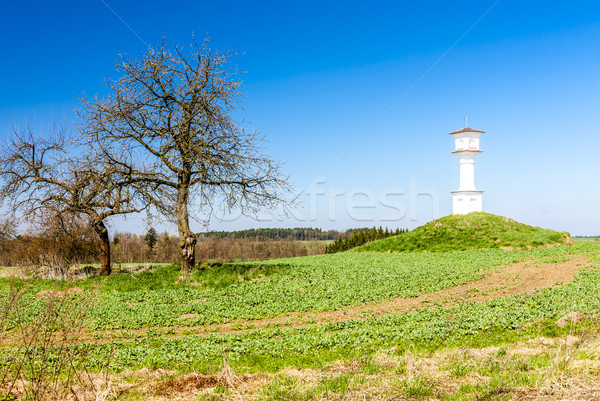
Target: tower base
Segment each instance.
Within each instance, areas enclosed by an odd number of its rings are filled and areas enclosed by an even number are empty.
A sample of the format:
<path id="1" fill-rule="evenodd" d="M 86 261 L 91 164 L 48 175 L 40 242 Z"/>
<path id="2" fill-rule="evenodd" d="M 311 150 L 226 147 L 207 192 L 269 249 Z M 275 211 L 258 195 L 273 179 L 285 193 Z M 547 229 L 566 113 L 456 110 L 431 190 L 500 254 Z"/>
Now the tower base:
<path id="1" fill-rule="evenodd" d="M 458 215 L 467 214 L 473 212 L 482 212 L 482 197 L 483 191 L 452 191 L 453 199 L 453 214 L 460 214 Z"/>

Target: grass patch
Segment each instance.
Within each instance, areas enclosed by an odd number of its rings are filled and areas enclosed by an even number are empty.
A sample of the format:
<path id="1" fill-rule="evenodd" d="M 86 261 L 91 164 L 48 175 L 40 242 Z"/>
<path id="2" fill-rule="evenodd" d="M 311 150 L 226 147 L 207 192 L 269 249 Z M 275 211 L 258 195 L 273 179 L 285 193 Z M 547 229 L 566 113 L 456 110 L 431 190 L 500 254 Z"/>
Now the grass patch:
<path id="1" fill-rule="evenodd" d="M 220 289 L 225 288 L 233 284 L 246 281 L 254 281 L 259 280 L 280 272 L 288 266 L 284 264 L 270 264 L 268 265 L 260 264 L 220 263 L 216 262 L 214 263 L 202 263 L 193 273 L 186 277 L 184 282 L 188 284 L 195 284 L 207 289 Z"/>
<path id="2" fill-rule="evenodd" d="M 410 399 L 427 399 L 436 395 L 436 387 L 434 382 L 426 377 L 421 376 L 416 378 L 409 378 L 399 381 L 398 386 L 401 390 L 404 396 L 408 397 Z"/>

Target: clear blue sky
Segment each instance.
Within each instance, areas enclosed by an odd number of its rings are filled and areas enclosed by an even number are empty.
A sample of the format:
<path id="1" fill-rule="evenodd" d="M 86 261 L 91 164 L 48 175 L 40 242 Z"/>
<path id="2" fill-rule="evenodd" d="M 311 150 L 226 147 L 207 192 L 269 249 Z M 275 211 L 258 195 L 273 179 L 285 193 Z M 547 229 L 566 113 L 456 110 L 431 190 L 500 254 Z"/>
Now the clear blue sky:
<path id="1" fill-rule="evenodd" d="M 600 4 L 596 1 L 500 1 L 351 152 L 343 156 L 496 1 L 350 2 L 253 2 L 143 1 L 90 0 L 80 1 L 3 2 L 0 28 L 3 56 L 0 65 L 0 139 L 6 138 L 14 123 L 22 123 L 26 117 L 45 127 L 54 119 L 71 121 L 78 95 L 104 95 L 103 79 L 114 76 L 114 64 L 123 52 L 135 58 L 164 36 L 169 43 L 188 44 L 193 33 L 200 39 L 209 33 L 213 47 L 244 53 L 233 60 L 245 72 L 245 117 L 269 139 L 267 152 L 286 162 L 285 168 L 304 203 L 293 218 L 258 222 L 243 218 L 211 221 L 211 228 L 229 230 L 257 226 L 311 226 L 340 229 L 359 226 L 413 227 L 451 212 L 451 193 L 458 188 L 458 159 L 450 153 L 454 148 L 449 132 L 463 127 L 468 112 L 471 126 L 486 131 L 481 138 L 482 155 L 476 159 L 476 184 L 484 193 L 484 210 L 528 223 L 584 235 L 600 234 Z M 114 222 L 118 231 L 143 231 L 139 218 Z M 321 195 L 308 196 L 312 184 Z"/>

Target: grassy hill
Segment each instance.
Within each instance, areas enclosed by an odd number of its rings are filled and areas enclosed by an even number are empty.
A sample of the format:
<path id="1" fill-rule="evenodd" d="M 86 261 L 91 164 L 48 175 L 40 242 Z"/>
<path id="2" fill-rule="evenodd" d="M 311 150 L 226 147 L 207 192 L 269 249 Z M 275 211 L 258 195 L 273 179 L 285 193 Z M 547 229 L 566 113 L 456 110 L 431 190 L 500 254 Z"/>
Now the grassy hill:
<path id="1" fill-rule="evenodd" d="M 572 239 L 569 233 L 540 228 L 520 223 L 508 218 L 482 212 L 474 212 L 466 215 L 451 215 L 435 220 L 402 235 L 387 238 L 369 243 L 355 249 L 355 251 L 394 252 L 418 251 L 437 252 L 493 248 L 527 248 L 545 245 L 571 243 Z"/>

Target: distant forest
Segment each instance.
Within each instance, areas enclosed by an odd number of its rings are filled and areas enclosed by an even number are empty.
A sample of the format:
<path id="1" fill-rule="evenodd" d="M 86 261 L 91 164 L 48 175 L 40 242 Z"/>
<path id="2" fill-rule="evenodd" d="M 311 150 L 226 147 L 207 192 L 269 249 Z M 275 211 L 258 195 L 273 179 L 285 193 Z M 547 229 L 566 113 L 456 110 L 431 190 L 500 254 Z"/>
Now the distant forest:
<path id="1" fill-rule="evenodd" d="M 391 230 L 373 227 L 349 229 L 343 232 L 332 230 L 326 231 L 316 228 L 279 228 L 253 229 L 237 231 L 218 231 L 198 234 L 199 240 L 196 246 L 198 262 L 209 261 L 234 262 L 312 255 L 344 251 L 374 240 L 404 233 L 403 229 Z M 94 264 L 99 257 L 97 236 L 86 220 L 76 219 L 66 225 L 55 219 L 48 219 L 42 228 L 18 235 L 15 228 L 0 229 L 0 266 L 61 266 Z M 122 232 L 113 234 L 111 252 L 111 258 L 117 267 L 124 263 L 169 263 L 177 260 L 179 256 L 179 237 L 166 232 L 161 234 L 151 227 L 145 235 Z"/>
<path id="2" fill-rule="evenodd" d="M 297 240 L 301 241 L 326 240 L 335 240 L 345 233 L 334 230 L 324 231 L 318 228 L 260 228 L 258 229 L 251 229 L 236 231 L 212 231 L 204 233 L 198 233 L 197 235 L 200 239 L 207 238 L 227 238 L 238 239 L 251 238 L 277 240 Z"/>
<path id="3" fill-rule="evenodd" d="M 325 248 L 325 253 L 333 253 L 342 252 L 365 244 L 369 242 L 393 236 L 396 236 L 408 232 L 408 229 L 396 229 L 395 231 L 391 231 L 386 228 L 385 231 L 381 226 L 378 228 L 374 227 L 370 229 L 360 229 L 354 230 L 349 234 L 341 236 L 336 240 Z"/>
<path id="4" fill-rule="evenodd" d="M 318 241 L 323 240 L 334 241 L 340 238 L 350 236 L 355 233 L 372 231 L 374 229 L 367 227 L 355 228 L 344 231 L 331 230 L 325 231 L 318 228 L 303 228 L 267 228 L 251 229 L 235 231 L 213 231 L 196 234 L 199 239 L 216 238 L 243 239 L 276 240 Z M 401 232 L 405 230 L 395 230 Z"/>

